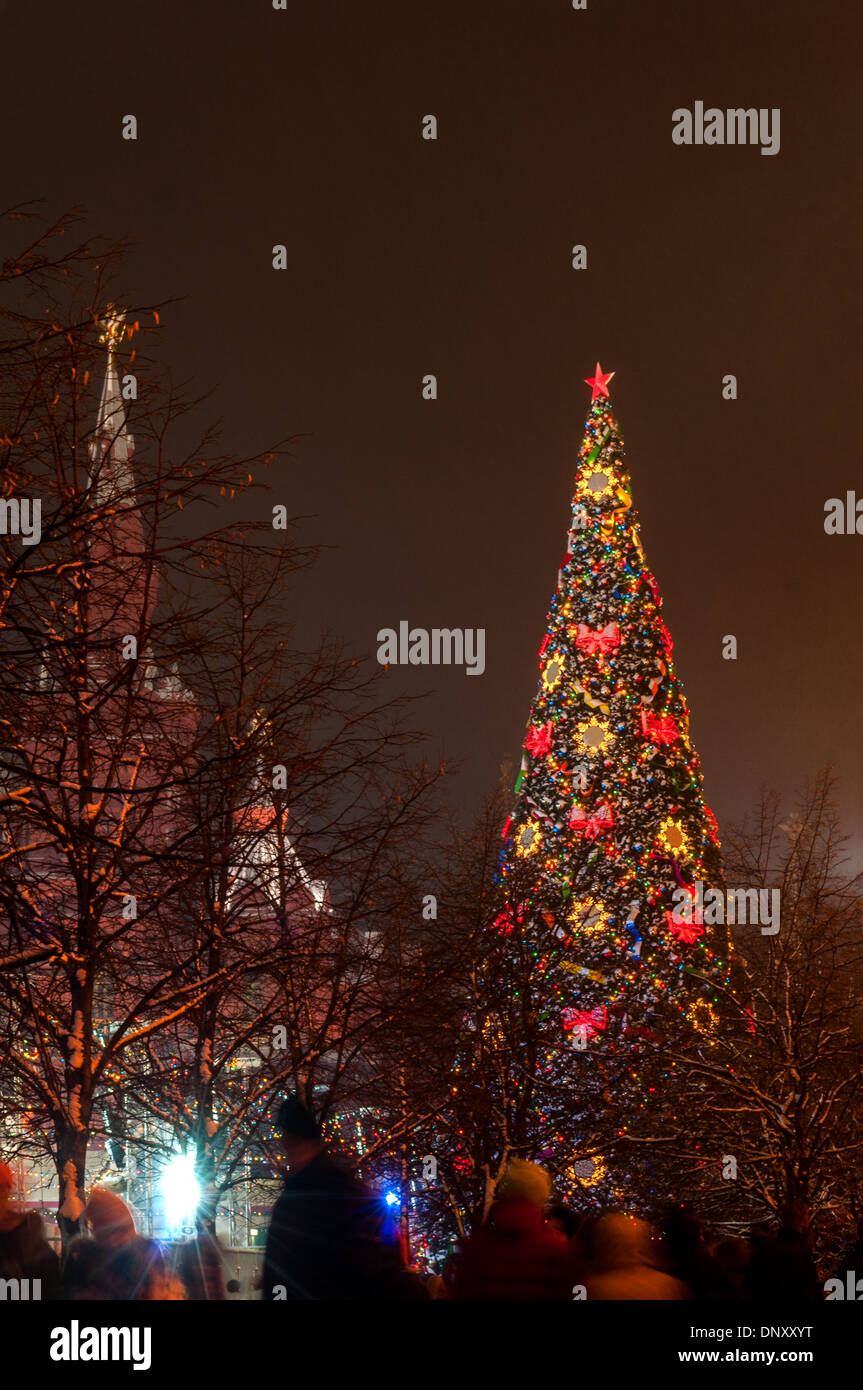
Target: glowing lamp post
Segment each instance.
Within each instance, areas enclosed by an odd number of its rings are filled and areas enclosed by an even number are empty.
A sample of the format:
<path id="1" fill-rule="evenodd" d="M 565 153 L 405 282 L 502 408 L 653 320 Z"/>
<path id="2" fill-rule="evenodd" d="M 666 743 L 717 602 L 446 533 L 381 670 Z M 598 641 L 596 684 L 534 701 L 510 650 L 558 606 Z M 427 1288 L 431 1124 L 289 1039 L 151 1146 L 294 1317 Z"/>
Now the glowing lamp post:
<path id="1" fill-rule="evenodd" d="M 164 1201 L 166 1222 L 170 1236 L 195 1232 L 195 1218 L 201 1195 L 200 1185 L 196 1176 L 194 1155 L 188 1154 L 174 1156 L 164 1168 L 160 1181 Z"/>

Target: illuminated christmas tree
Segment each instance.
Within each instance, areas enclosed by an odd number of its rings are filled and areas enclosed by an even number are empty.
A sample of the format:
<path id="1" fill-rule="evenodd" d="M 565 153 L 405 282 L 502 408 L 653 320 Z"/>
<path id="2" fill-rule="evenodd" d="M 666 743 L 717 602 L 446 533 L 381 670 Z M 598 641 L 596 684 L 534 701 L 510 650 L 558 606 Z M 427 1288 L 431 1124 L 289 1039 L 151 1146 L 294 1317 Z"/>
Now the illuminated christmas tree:
<path id="1" fill-rule="evenodd" d="M 700 895 L 722 880 L 716 821 L 704 802 L 699 759 L 690 741 L 688 708 L 675 670 L 671 635 L 663 620 L 661 593 L 645 559 L 620 430 L 611 411 L 608 385 L 613 375 L 596 366 L 590 409 L 577 462 L 571 529 L 539 652 L 539 687 L 530 712 L 514 809 L 505 826 L 500 884 L 504 904 L 493 926 L 511 944 L 517 932 L 537 959 L 531 994 L 541 997 L 542 1038 L 536 1073 L 550 1088 L 569 1078 L 571 1119 L 604 1110 L 618 1136 L 651 1106 L 648 1090 L 662 1091 L 663 1054 L 677 1038 L 716 1029 L 718 990 L 728 979 L 725 927 L 711 926 Z M 560 1105 L 546 1105 L 552 1130 L 562 1122 Z"/>

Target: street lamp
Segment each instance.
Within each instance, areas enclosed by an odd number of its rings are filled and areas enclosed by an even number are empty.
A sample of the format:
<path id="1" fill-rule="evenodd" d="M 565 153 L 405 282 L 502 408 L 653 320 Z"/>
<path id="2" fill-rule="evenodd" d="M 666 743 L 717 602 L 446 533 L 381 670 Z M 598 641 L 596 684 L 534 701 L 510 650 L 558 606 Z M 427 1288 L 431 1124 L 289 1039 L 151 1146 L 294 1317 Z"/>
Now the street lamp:
<path id="1" fill-rule="evenodd" d="M 169 1161 L 162 1172 L 160 1183 L 164 1199 L 166 1224 L 170 1235 L 187 1234 L 190 1227 L 195 1230 L 195 1218 L 201 1195 L 200 1185 L 196 1176 L 194 1154 L 175 1155 Z"/>

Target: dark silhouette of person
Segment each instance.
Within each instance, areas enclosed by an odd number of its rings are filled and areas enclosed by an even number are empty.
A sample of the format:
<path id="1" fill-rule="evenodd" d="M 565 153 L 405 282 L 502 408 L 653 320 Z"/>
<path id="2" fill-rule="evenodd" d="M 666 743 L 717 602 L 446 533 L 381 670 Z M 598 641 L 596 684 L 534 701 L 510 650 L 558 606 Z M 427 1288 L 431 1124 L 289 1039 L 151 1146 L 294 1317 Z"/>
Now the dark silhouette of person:
<path id="1" fill-rule="evenodd" d="M 387 1230 L 382 1202 L 327 1154 L 316 1119 L 296 1097 L 290 1097 L 281 1105 L 276 1118 L 288 1167 L 283 1189 L 274 1206 L 265 1252 L 262 1280 L 262 1296 L 265 1301 L 398 1299 L 427 1298 L 424 1283 L 404 1265 L 397 1237 Z"/>
<path id="2" fill-rule="evenodd" d="M 716 1247 L 714 1257 L 724 1275 L 729 1281 L 735 1297 L 739 1299 L 745 1297 L 745 1284 L 747 1273 L 753 1257 L 753 1246 L 746 1240 L 741 1237 L 729 1236 L 720 1241 Z"/>
<path id="3" fill-rule="evenodd" d="M 236 1292 L 239 1287 L 238 1281 L 236 1289 L 227 1288 L 225 1281 L 221 1247 L 214 1235 L 204 1230 L 199 1230 L 194 1238 L 175 1244 L 170 1251 L 172 1272 L 181 1280 L 188 1301 L 225 1301 L 228 1292 Z"/>
<path id="4" fill-rule="evenodd" d="M 667 1207 L 662 1223 L 662 1232 L 669 1273 L 686 1285 L 695 1300 L 731 1300 L 740 1296 L 730 1276 L 722 1265 L 711 1253 L 705 1239 L 701 1222 L 687 1205 L 674 1203 Z"/>
<path id="5" fill-rule="evenodd" d="M 857 1221 L 855 1242 L 847 1250 L 840 1263 L 833 1273 L 833 1278 L 838 1278 L 842 1284 L 843 1290 L 848 1288 L 848 1275 L 851 1274 L 856 1290 L 856 1282 L 863 1278 L 863 1215 Z"/>
<path id="6" fill-rule="evenodd" d="M 759 1301 L 806 1302 L 823 1300 L 823 1290 L 819 1282 L 811 1247 L 808 1209 L 802 1201 L 793 1200 L 786 1203 L 782 1210 L 780 1228 L 773 1238 L 763 1239 L 756 1243 L 752 1261 L 744 1282 L 745 1293 L 748 1298 Z"/>
<path id="7" fill-rule="evenodd" d="M 562 1204 L 552 1204 L 546 1211 L 546 1221 L 549 1227 L 564 1235 L 568 1241 L 574 1240 L 580 1229 L 582 1222 L 581 1214 Z"/>

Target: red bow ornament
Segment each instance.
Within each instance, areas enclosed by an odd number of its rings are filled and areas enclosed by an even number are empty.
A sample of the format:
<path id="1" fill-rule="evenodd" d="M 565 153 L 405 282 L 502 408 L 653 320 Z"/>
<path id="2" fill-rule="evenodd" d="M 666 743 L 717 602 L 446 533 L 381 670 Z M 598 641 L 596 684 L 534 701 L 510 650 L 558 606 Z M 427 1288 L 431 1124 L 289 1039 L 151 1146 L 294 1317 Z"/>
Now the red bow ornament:
<path id="1" fill-rule="evenodd" d="M 606 1027 L 607 1023 L 607 1010 L 605 1005 L 586 1011 L 581 1011 L 571 1008 L 564 1008 L 562 1012 L 563 1026 L 564 1031 L 571 1031 L 577 1028 L 584 1028 L 586 1037 L 593 1036 Z"/>
<path id="2" fill-rule="evenodd" d="M 704 927 L 694 922 L 674 922 L 672 915 L 669 911 L 666 915 L 668 919 L 671 932 L 681 942 L 685 944 L 692 944 L 704 933 Z"/>
<path id="3" fill-rule="evenodd" d="M 532 726 L 529 731 L 524 744 L 525 749 L 534 756 L 544 755 L 550 750 L 552 742 L 552 720 L 541 726 Z"/>
<path id="4" fill-rule="evenodd" d="M 679 731 L 675 720 L 672 715 L 656 716 L 643 710 L 641 716 L 643 733 L 654 742 L 665 745 L 669 745 L 675 742 L 679 736 Z"/>
<path id="5" fill-rule="evenodd" d="M 588 814 L 579 804 L 574 803 L 569 820 L 569 828 L 579 834 L 584 834 L 587 839 L 595 839 L 603 830 L 611 828 L 614 823 L 612 812 L 606 803 L 601 803 L 592 814 Z"/>
<path id="6" fill-rule="evenodd" d="M 578 634 L 575 641 L 576 648 L 587 654 L 596 654 L 605 655 L 616 650 L 620 643 L 619 625 L 614 621 L 606 625 L 604 629 L 593 630 L 583 623 L 578 624 Z"/>
<path id="7" fill-rule="evenodd" d="M 683 884 L 683 890 L 689 899 L 672 910 L 667 910 L 665 914 L 669 930 L 682 944 L 693 944 L 704 932 L 702 907 L 699 895 Z"/>

